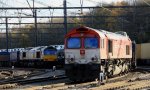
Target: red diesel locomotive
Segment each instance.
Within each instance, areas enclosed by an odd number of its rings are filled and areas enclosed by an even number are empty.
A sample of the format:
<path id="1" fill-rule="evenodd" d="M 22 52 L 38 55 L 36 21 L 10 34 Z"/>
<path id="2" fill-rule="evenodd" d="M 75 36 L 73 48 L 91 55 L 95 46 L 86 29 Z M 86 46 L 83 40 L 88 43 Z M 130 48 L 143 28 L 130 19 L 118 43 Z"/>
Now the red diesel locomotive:
<path id="1" fill-rule="evenodd" d="M 109 77 L 120 74 L 121 73 L 128 72 L 134 64 L 135 61 L 132 58 L 132 42 L 126 33 L 127 32 L 117 32 L 115 33 L 109 32 L 102 30 L 97 30 L 92 28 L 81 26 L 83 27 L 79 27 L 72 30 L 65 36 L 65 50 L 64 48 L 65 54 L 65 66 L 66 74 L 71 80 L 75 81 L 79 81 L 92 80 L 98 78 L 101 71 L 104 72 L 104 75 Z"/>

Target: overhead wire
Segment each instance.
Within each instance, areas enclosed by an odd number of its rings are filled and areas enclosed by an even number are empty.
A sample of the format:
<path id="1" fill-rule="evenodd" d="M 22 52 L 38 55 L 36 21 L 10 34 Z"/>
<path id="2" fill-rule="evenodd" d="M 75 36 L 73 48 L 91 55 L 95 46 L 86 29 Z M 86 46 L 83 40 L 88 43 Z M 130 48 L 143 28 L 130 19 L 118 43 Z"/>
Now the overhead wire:
<path id="1" fill-rule="evenodd" d="M 69 11 L 68 9 L 67 14 L 73 15 L 77 14 L 77 12 L 70 10 Z M 69 5 L 71 6 L 75 5 L 76 6 L 80 4 L 73 3 L 73 4 L 67 1 L 67 4 L 71 4 Z"/>
<path id="2" fill-rule="evenodd" d="M 18 8 L 16 13 L 15 11 L 14 10 L 14 14 L 10 13 L 10 12 L 7 12 L 7 16 L 9 13 L 11 14 L 9 15 L 13 15 L 17 14 L 18 18 L 18 21 L 21 22 L 21 19 L 20 21 L 21 17 L 21 14 L 28 15 L 30 15 L 25 13 L 27 12 L 23 13 L 22 9 L 20 13 L 19 11 Z M 4 6 L 8 5 L 6 6 L 12 7 L 12 6 L 5 3 L 4 2 L 2 3 L 6 5 Z M 6 17 L 6 12 L 5 15 Z M 14 0 L 16 1 L 18 0 Z"/>
<path id="3" fill-rule="evenodd" d="M 30 4 L 28 0 L 26 0 L 30 8 L 32 8 Z M 34 13 L 33 9 L 31 9 L 31 10 L 33 14 L 34 17 Z"/>
<path id="4" fill-rule="evenodd" d="M 40 4 L 47 7 L 51 7 L 51 6 L 40 1 L 36 0 L 34 2 L 38 4 Z M 56 13 L 55 11 L 55 14 L 59 14 L 59 15 L 63 13 L 57 13 L 59 12 Z M 48 14 L 46 12 L 49 12 L 47 11 L 45 12 L 42 12 L 42 14 L 44 13 Z M 32 1 L 34 0 L 29 0 Z"/>
<path id="5" fill-rule="evenodd" d="M 34 1 L 35 2 L 40 4 L 44 6 L 50 7 L 51 6 L 40 1 L 36 1 L 38 0 Z M 30 0 L 32 1 L 34 0 Z"/>
<path id="6" fill-rule="evenodd" d="M 26 12 L 21 11 L 22 13 L 20 14 L 23 14 L 27 16 L 31 16 L 32 15 Z M 18 3 L 20 3 L 24 5 L 27 3 L 20 2 L 17 0 L 12 0 L 16 3 L 17 2 Z M 16 12 L 14 10 L 14 15 L 16 13 L 16 14 L 20 13 L 18 11 Z M 13 7 L 13 6 L 6 4 L 7 6 L 12 7 Z M 8 11 L 8 13 L 9 13 L 9 12 Z M 13 15 L 13 14 L 12 13 L 12 15 Z"/>
<path id="7" fill-rule="evenodd" d="M 80 0 L 81 8 L 81 13 L 83 9 L 82 5 L 83 7 L 83 0 Z M 110 11 L 114 13 L 113 11 L 108 9 L 109 8 L 104 8 L 102 5 L 102 8 Z M 29 6 L 30 7 L 32 6 L 30 5 L 28 0 L 25 0 L 28 2 Z M 41 4 L 46 5 L 48 4 L 41 3 L 40 1 Z M 94 1 L 95 3 L 100 3 L 95 1 Z M 87 0 L 89 1 L 93 1 L 94 0 Z M 32 1 L 34 0 L 30 0 Z M 37 1 L 36 0 L 36 2 L 37 2 Z"/>
<path id="8" fill-rule="evenodd" d="M 83 14 L 83 7 L 82 9 L 83 5 L 83 0 L 80 0 L 81 10 L 81 14 Z"/>
<path id="9" fill-rule="evenodd" d="M 149 7 L 150 5 L 150 3 L 146 2 L 148 1 L 143 0 L 145 4 L 146 3 Z"/>
<path id="10" fill-rule="evenodd" d="M 50 29 L 52 27 L 53 19 L 53 17 L 51 17 L 51 20 L 49 17 Z M 53 8 L 52 12 L 49 8 L 49 12 L 50 16 L 53 16 L 54 10 Z"/>
<path id="11" fill-rule="evenodd" d="M 101 3 L 94 0 L 85 0 L 91 2 L 95 4 L 98 4 Z M 102 1 L 103 0 L 101 0 L 101 1 Z"/>
<path id="12" fill-rule="evenodd" d="M 22 15 L 21 14 L 23 14 L 27 16 L 30 16 L 30 14 L 23 13 L 23 12 L 22 10 L 20 14 L 19 11 L 16 12 L 14 12 L 14 15 L 17 14 L 18 18 Z M 30 8 L 31 8 L 31 6 L 28 0 L 26 0 Z M 23 4 L 24 3 L 20 2 L 17 1 L 19 0 L 14 0 L 18 2 L 19 3 Z M 41 3 L 41 4 L 46 5 L 48 4 Z M 8 6 L 6 3 L 2 3 L 6 5 L 5 6 L 7 5 Z M 37 2 L 35 3 L 39 3 L 41 2 Z M 31 11 L 33 12 L 32 9 Z M 34 0 L 30 0 L 32 1 Z M 10 7 L 12 7 L 11 5 Z M 47 10 L 46 12 L 48 12 Z M 9 13 L 9 12 L 8 11 L 8 13 Z M 45 12 L 44 11 L 44 13 L 45 13 Z M 42 14 L 43 14 L 43 13 L 42 12 Z M 60 13 L 59 14 L 60 16 Z M 61 12 L 61 14 L 62 14 L 62 13 Z M 12 15 L 13 15 L 13 14 L 12 13 Z M 18 15 L 19 15 L 19 16 L 18 17 Z M 20 20 L 19 21 L 20 23 Z"/>
<path id="13" fill-rule="evenodd" d="M 18 17 L 18 21 L 21 22 L 23 20 L 19 20 L 19 19 L 23 19 L 21 17 L 21 14 L 23 14 L 27 16 L 29 16 L 29 14 L 25 14 L 27 13 L 22 11 L 22 9 L 20 13 L 18 9 L 16 13 L 14 10 L 14 14 L 10 14 L 13 15 L 17 14 Z M 10 7 L 13 7 L 7 4 L 4 4 Z M 11 12 L 7 12 L 7 14 L 9 13 Z M 14 0 L 16 1 L 18 0 Z"/>
<path id="14" fill-rule="evenodd" d="M 22 18 L 21 17 L 22 9 L 20 14 L 18 9 L 17 8 L 18 14 L 18 21 L 20 24 L 19 23 L 19 28 L 21 28 L 21 24 Z"/>

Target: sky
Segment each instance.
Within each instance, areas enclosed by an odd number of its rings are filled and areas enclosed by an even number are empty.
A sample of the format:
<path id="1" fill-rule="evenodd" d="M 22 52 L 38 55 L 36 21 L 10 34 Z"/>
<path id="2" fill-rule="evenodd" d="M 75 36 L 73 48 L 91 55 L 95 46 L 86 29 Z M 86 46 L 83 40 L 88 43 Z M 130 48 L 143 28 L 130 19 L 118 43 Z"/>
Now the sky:
<path id="1" fill-rule="evenodd" d="M 91 6 L 95 6 L 100 4 L 101 3 L 106 3 L 110 4 L 109 3 L 122 1 L 124 0 L 66 0 L 67 2 L 67 6 L 70 7 L 74 7 L 78 6 L 76 7 L 84 6 L 82 7 L 87 6 L 85 7 Z M 0 7 L 32 7 L 33 5 L 33 0 L 0 0 Z M 56 7 L 63 7 L 63 0 L 34 0 L 35 2 L 35 7 L 49 7 L 47 6 Z M 8 11 L 4 11 L 0 10 L 0 16 L 5 16 L 9 15 L 14 16 L 19 16 L 24 14 L 18 14 L 20 13 L 24 13 L 30 15 L 32 15 L 32 11 L 31 10 L 21 11 L 23 10 Z M 44 15 L 53 16 L 63 16 L 63 10 L 41 10 L 36 13 L 40 16 Z M 34 22 L 34 19 L 9 19 L 8 21 L 9 23 L 14 22 Z M 71 15 L 73 13 L 79 13 L 79 10 L 68 10 L 68 15 Z M 43 22 L 47 20 L 44 19 L 39 19 L 38 22 Z M 0 19 L 0 22 L 5 22 L 5 19 Z M 0 29 L 1 27 L 5 28 L 6 26 L 4 25 L 0 25 Z M 87 12 L 87 10 L 83 10 L 83 11 Z M 9 27 L 12 27 L 12 25 L 10 26 L 9 24 Z M 0 31 L 2 31 L 1 28 Z M 5 32 L 5 29 L 4 30 Z"/>
<path id="2" fill-rule="evenodd" d="M 124 0 L 66 0 L 69 7 L 70 6 L 79 6 L 80 5 L 80 1 L 83 1 L 83 6 L 96 6 L 94 5 L 101 2 L 105 3 L 108 3 L 122 1 Z M 37 7 L 46 5 L 51 6 L 62 6 L 63 4 L 63 0 L 34 0 L 35 2 L 35 6 L 39 6 Z M 32 5 L 33 0 L 4 0 L 0 0 L 0 3 L 5 3 L 10 6 L 15 6 L 13 5 L 17 6 L 21 6 L 20 7 L 24 6 L 28 6 L 28 5 L 27 1 Z M 39 4 L 40 3 L 42 4 Z"/>
<path id="3" fill-rule="evenodd" d="M 67 6 L 70 7 L 77 7 L 75 6 L 79 7 L 82 6 L 84 7 L 100 5 L 100 3 L 110 3 L 115 2 L 122 1 L 124 0 L 66 0 L 67 2 Z M 33 7 L 33 0 L 0 0 L 0 7 Z M 34 0 L 35 2 L 34 6 L 37 7 L 63 7 L 63 0 Z M 54 10 L 47 11 L 41 10 L 43 11 L 38 11 L 38 14 L 52 14 L 56 16 L 58 15 L 60 15 L 58 16 L 63 15 L 63 10 L 56 10 L 52 11 Z M 32 11 L 30 10 L 23 11 L 19 10 L 15 10 L 17 11 L 12 11 L 7 13 L 7 15 L 21 15 L 19 14 L 18 13 L 18 12 L 25 13 L 31 15 L 32 13 Z M 4 10 L 3 13 L 0 13 L 1 16 L 5 16 L 6 14 Z M 76 12 L 78 11 L 73 11 Z M 47 12 L 49 13 L 44 13 Z M 70 13 L 69 11 L 68 14 Z"/>

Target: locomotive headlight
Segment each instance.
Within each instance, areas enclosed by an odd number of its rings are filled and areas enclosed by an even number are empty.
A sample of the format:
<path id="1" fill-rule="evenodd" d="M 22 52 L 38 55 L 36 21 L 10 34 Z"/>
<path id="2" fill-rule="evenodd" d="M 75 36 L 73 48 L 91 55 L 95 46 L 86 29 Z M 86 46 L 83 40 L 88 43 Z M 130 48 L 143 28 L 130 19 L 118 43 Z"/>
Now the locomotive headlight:
<path id="1" fill-rule="evenodd" d="M 91 60 L 94 61 L 94 57 L 92 57 Z"/>
<path id="2" fill-rule="evenodd" d="M 90 59 L 94 62 L 97 62 L 98 60 L 97 56 L 95 56 Z"/>
<path id="3" fill-rule="evenodd" d="M 67 60 L 69 63 L 73 63 L 75 60 L 75 56 L 73 54 L 69 54 L 71 55 L 68 55 Z"/>
<path id="4" fill-rule="evenodd" d="M 58 56 L 57 59 L 58 57 L 58 59 L 62 57 Z"/>
<path id="5" fill-rule="evenodd" d="M 75 59 L 76 58 L 68 58 L 67 62 L 68 61 L 70 63 L 74 63 Z"/>
<path id="6" fill-rule="evenodd" d="M 70 61 L 74 61 L 75 59 L 74 58 L 70 58 Z"/>

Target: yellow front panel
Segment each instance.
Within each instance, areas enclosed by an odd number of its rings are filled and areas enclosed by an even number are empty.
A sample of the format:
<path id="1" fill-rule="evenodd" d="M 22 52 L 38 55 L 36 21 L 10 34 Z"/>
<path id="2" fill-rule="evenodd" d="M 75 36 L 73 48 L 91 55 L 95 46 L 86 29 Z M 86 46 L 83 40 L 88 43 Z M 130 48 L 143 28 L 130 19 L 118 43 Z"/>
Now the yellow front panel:
<path id="1" fill-rule="evenodd" d="M 44 55 L 43 60 L 46 61 L 56 61 L 57 59 L 57 55 Z"/>

